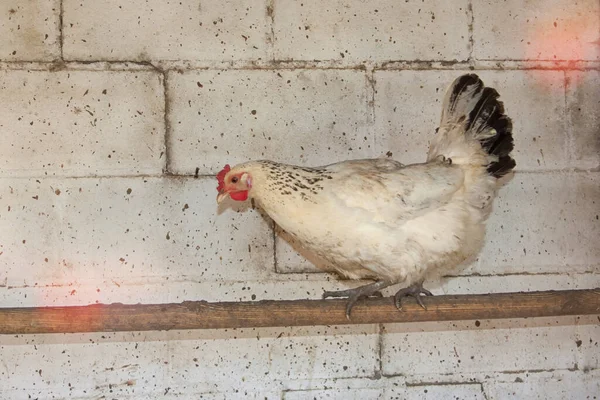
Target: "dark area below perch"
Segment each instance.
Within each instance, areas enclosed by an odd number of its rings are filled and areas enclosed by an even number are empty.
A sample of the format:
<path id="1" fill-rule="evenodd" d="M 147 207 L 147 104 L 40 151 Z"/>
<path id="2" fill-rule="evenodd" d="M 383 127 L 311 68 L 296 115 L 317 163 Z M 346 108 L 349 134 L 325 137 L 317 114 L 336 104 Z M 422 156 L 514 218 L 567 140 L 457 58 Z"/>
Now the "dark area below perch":
<path id="1" fill-rule="evenodd" d="M 445 295 L 423 298 L 427 311 L 417 305 L 414 299 L 405 301 L 402 312 L 396 309 L 391 298 L 372 298 L 359 301 L 353 309 L 350 321 L 345 316 L 345 300 L 301 300 L 283 301 L 227 302 L 211 303 L 203 301 L 187 301 L 182 303 L 125 305 L 118 303 L 107 305 L 99 304 L 83 306 L 18 308 L 0 308 L 0 334 L 72 333 L 81 332 L 147 331 L 161 330 L 241 328 L 386 323 L 487 319 L 521 318 L 575 315 L 600 314 L 600 288 L 588 290 L 548 291 L 468 295 Z"/>

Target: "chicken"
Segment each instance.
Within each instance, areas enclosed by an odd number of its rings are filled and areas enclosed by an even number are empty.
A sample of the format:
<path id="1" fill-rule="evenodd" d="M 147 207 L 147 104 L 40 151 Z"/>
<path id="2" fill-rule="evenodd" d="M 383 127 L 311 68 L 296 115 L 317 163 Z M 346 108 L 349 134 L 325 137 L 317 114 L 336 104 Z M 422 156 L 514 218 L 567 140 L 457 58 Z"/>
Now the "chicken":
<path id="1" fill-rule="evenodd" d="M 426 163 L 407 165 L 385 158 L 354 160 L 313 168 L 290 165 L 269 161 L 250 161 L 231 168 L 227 165 L 218 175 L 218 203 L 229 197 L 237 202 L 253 198 L 267 214 L 305 248 L 330 263 L 336 272 L 350 279 L 373 279 L 374 283 L 347 290 L 323 293 L 323 297 L 347 297 L 346 314 L 349 318 L 352 307 L 358 299 L 379 294 L 379 290 L 395 284 L 404 285 L 395 295 L 396 306 L 401 309 L 404 296 L 413 296 L 422 307 L 421 295 L 432 295 L 421 285 L 427 276 L 451 271 L 480 251 L 485 233 L 485 221 L 490 213 L 499 178 L 510 172 L 517 165 L 510 155 L 513 148 L 512 124 L 495 89 L 486 87 L 476 74 L 467 74 L 456 79 L 446 92 L 439 128 L 431 144 Z"/>

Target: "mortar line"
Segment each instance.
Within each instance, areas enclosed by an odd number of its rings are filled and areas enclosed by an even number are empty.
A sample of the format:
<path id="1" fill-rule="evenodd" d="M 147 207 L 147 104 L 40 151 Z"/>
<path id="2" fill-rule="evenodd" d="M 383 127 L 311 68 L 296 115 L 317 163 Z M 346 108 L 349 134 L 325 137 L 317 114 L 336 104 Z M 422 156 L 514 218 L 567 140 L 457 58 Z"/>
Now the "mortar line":
<path id="1" fill-rule="evenodd" d="M 268 20 L 269 36 L 267 41 L 268 45 L 267 54 L 270 61 L 274 61 L 275 57 L 275 45 L 274 22 L 275 0 L 267 0 L 266 8 L 267 20 Z"/>
<path id="2" fill-rule="evenodd" d="M 216 173 L 168 173 L 166 176 L 163 172 L 152 174 L 125 174 L 89 175 L 81 176 L 55 175 L 51 176 L 47 175 L 4 176 L 0 175 L 0 180 L 13 179 L 42 179 L 46 180 L 50 179 L 54 180 L 83 179 L 120 179 L 137 178 L 141 179 L 146 178 L 170 178 L 175 179 L 200 178 L 204 178 L 214 179 Z M 514 171 L 515 176 L 524 175 L 567 174 L 596 174 L 600 172 L 596 167 L 587 169 L 578 169 L 574 168 L 562 169 L 534 170 Z"/>
<path id="3" fill-rule="evenodd" d="M 282 272 L 280 272 L 278 267 L 277 250 L 277 239 L 276 228 L 276 224 L 274 220 L 272 220 L 272 224 L 271 227 L 272 231 L 273 249 L 273 255 L 274 271 L 276 274 L 280 274 Z"/>
<path id="4" fill-rule="evenodd" d="M 171 134 L 171 128 L 169 120 L 170 110 L 170 102 L 168 86 L 168 74 L 165 70 L 162 73 L 163 84 L 164 106 L 164 154 L 165 159 L 164 161 L 163 174 L 170 174 L 171 170 L 171 148 L 170 144 Z M 199 177 L 196 173 L 193 177 Z"/>
<path id="5" fill-rule="evenodd" d="M 309 60 L 295 61 L 249 61 L 227 62 L 187 61 L 174 62 L 170 61 L 142 62 L 129 60 L 113 61 L 100 60 L 92 61 L 84 61 L 70 60 L 66 62 L 60 60 L 52 62 L 32 62 L 6 61 L 0 62 L 0 70 L 28 70 L 51 71 L 61 70 L 80 71 L 129 71 L 152 70 L 161 72 L 166 71 L 194 71 L 213 70 L 217 71 L 230 70 L 240 71 L 249 70 L 371 70 L 411 70 L 415 71 L 426 70 L 525 70 L 580 71 L 593 71 L 600 70 L 600 62 L 587 60 L 476 60 L 472 62 L 439 60 L 394 60 L 369 63 L 341 64 L 337 61 L 313 61 Z"/>
<path id="6" fill-rule="evenodd" d="M 474 19 L 473 4 L 472 0 L 469 0 L 467 7 L 468 31 L 468 38 L 469 54 L 467 62 L 472 66 L 475 66 L 476 62 L 474 55 Z"/>
<path id="7" fill-rule="evenodd" d="M 144 285 L 172 284 L 185 283 L 203 284 L 220 283 L 231 285 L 270 283 L 285 284 L 293 285 L 307 282 L 321 284 L 329 284 L 337 282 L 345 283 L 348 281 L 336 278 L 327 279 L 331 276 L 326 276 L 322 273 L 284 273 L 276 275 L 260 276 L 255 280 L 224 280 L 207 279 L 200 275 L 182 276 L 178 279 L 168 279 L 168 277 L 162 275 L 154 276 L 135 276 L 128 281 L 124 281 L 122 276 L 116 276 L 90 279 L 81 281 L 76 280 L 57 283 L 40 281 L 20 283 L 10 282 L 7 277 L 0 285 L 0 290 L 7 290 L 30 289 L 40 290 L 52 288 L 68 288 L 76 285 L 83 286 L 110 285 L 116 282 L 122 287 L 128 287 Z M 380 335 L 378 347 L 378 351 L 383 357 L 383 335 Z M 479 295 L 487 293 L 445 293 L 443 295 Z M 575 273 L 571 275 L 600 275 L 596 272 L 589 272 L 587 273 Z M 363 280 L 353 282 L 353 285 L 360 285 L 369 281 Z M 567 274 L 557 272 L 551 275 L 557 276 L 563 276 Z M 533 291 L 540 291 L 553 290 L 547 288 L 541 288 Z M 311 277 L 316 279 L 307 279 L 307 275 L 314 275 Z M 517 277 L 520 274 L 505 275 Z M 494 277 L 496 275 L 491 275 L 486 278 Z M 580 290 L 592 290 L 590 289 L 577 289 Z M 382 360 L 380 363 L 382 371 Z M 541 275 L 550 275 L 550 274 L 538 274 Z M 381 333 L 385 330 L 381 328 Z M 469 276 L 463 276 L 465 279 Z M 560 290 L 569 290 L 564 288 Z"/>
<path id="8" fill-rule="evenodd" d="M 579 271 L 574 271 L 567 273 L 562 272 L 551 271 L 532 272 L 530 271 L 510 272 L 502 273 L 490 273 L 488 274 L 484 273 L 456 274 L 443 275 L 442 278 L 469 278 L 480 277 L 484 278 L 495 277 L 522 276 L 566 276 L 577 275 L 592 274 L 594 275 L 599 273 L 594 268 L 598 266 L 594 264 L 583 264 L 582 267 L 587 268 L 593 268 Z M 555 267 L 556 268 L 560 267 L 557 264 Z"/>
<path id="9" fill-rule="evenodd" d="M 63 63 L 64 61 L 64 34 L 63 30 L 64 26 L 63 20 L 64 6 L 63 7 L 64 0 L 60 0 L 59 3 L 59 19 L 58 23 L 59 35 L 59 43 L 60 59 Z"/>
<path id="10" fill-rule="evenodd" d="M 481 391 L 484 397 L 484 400 L 490 400 L 489 395 L 487 392 L 487 387 L 489 387 L 489 385 L 487 385 L 486 386 L 485 381 L 480 381 L 482 382 L 479 382 L 481 389 Z"/>
<path id="11" fill-rule="evenodd" d="M 589 63 L 598 64 L 598 60 L 584 59 L 566 59 L 544 58 L 540 59 L 528 58 L 523 59 L 515 58 L 504 58 L 500 59 L 486 58 L 481 58 L 476 61 L 483 62 L 521 62 L 525 63 L 546 62 L 554 63 L 558 62 L 571 63 Z"/>
<path id="12" fill-rule="evenodd" d="M 575 144 L 572 132 L 572 124 L 570 123 L 570 119 L 568 109 L 568 92 L 570 84 L 570 80 L 567 75 L 567 71 L 563 71 L 563 81 L 564 85 L 563 89 L 564 99 L 564 105 L 563 116 L 562 120 L 565 125 L 564 127 L 564 131 L 566 135 L 566 148 L 567 164 L 572 165 L 576 162 L 576 158 L 574 148 Z"/>
<path id="13" fill-rule="evenodd" d="M 375 75 L 375 70 L 372 66 L 368 66 L 365 72 L 365 76 L 367 85 L 366 89 L 367 101 L 367 126 L 368 132 L 371 136 L 371 143 L 372 147 L 371 152 L 372 156 L 375 157 L 379 156 L 378 152 L 377 143 L 377 136 L 375 128 L 375 101 L 376 83 L 374 73 Z"/>
<path id="14" fill-rule="evenodd" d="M 405 387 L 414 387 L 435 386 L 458 386 L 475 385 L 479 385 L 482 383 L 478 381 L 445 381 L 441 380 L 439 381 L 434 381 L 412 382 L 407 382 Z"/>

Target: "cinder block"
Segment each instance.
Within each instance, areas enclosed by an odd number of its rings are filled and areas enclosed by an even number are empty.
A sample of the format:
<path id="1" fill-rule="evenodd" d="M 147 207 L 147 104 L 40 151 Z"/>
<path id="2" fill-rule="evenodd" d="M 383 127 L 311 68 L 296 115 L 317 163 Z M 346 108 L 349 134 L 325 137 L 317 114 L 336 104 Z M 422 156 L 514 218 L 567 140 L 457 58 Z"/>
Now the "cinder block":
<path id="1" fill-rule="evenodd" d="M 382 343 L 382 362 L 384 374 L 420 375 L 508 372 L 525 370 L 560 369 L 574 368 L 577 362 L 577 351 L 575 326 L 558 324 L 556 320 L 548 318 L 544 322 L 529 320 L 508 320 L 480 321 L 479 329 L 472 321 L 464 322 L 406 324 L 402 325 L 396 324 L 385 325 Z"/>
<path id="2" fill-rule="evenodd" d="M 63 5 L 64 13 L 64 56 L 70 60 L 116 60 L 137 61 L 160 60 L 196 60 L 219 61 L 261 59 L 267 56 L 269 30 L 266 2 L 249 3 L 241 0 L 213 0 L 200 2 L 188 0 L 167 3 L 159 0 L 137 0 L 120 3 L 109 0 L 82 2 L 74 0 L 65 0 Z"/>
<path id="3" fill-rule="evenodd" d="M 158 73 L 147 71 L 116 72 L 100 71 L 62 71 L 58 72 L 5 70 L 0 72 L 0 127 L 3 137 L 0 149 L 0 176 L 74 176 L 148 174 L 161 173 L 164 163 L 164 99 L 162 79 Z"/>
<path id="4" fill-rule="evenodd" d="M 163 393 L 168 386 L 167 377 L 169 343 L 165 341 L 144 341 L 145 335 L 138 333 L 129 333 L 127 338 L 122 334 L 117 335 L 122 341 L 113 341 L 108 339 L 112 334 L 99 333 L 87 335 L 29 335 L 26 339 L 22 338 L 12 339 L 0 338 L 0 346 L 4 363 L 11 368 L 2 368 L 0 388 L 3 394 L 11 394 L 9 399 L 45 398 L 95 398 L 109 394 L 116 398 L 127 395 L 136 394 L 140 399 L 145 393 L 159 392 Z"/>
<path id="5" fill-rule="evenodd" d="M 238 330 L 212 330 L 157 332 L 130 332 L 60 335 L 2 336 L 0 342 L 4 362 L 13 368 L 0 370 L 0 388 L 4 392 L 34 394 L 40 397 L 56 397 L 95 398 L 108 393 L 119 398 L 136 395 L 142 398 L 172 394 L 222 394 L 224 398 L 248 398 L 232 395 L 259 392 L 268 396 L 281 389 L 281 381 L 302 379 L 345 378 L 350 377 L 363 378 L 372 375 L 377 367 L 378 325 L 354 326 L 291 328 L 269 328 Z M 98 354 L 106 354 L 99 360 Z"/>
<path id="6" fill-rule="evenodd" d="M 486 85 L 497 89 L 504 104 L 506 112 L 513 119 L 515 146 L 514 154 L 518 170 L 544 170 L 568 167 L 564 95 L 564 82 L 563 71 L 476 71 Z M 459 76 L 473 71 L 406 71 L 376 71 L 375 117 L 376 149 L 378 154 L 392 153 L 395 159 L 404 163 L 425 162 L 428 147 L 440 122 L 443 98 L 448 87 Z"/>
<path id="7" fill-rule="evenodd" d="M 495 274 L 515 272 L 555 272 L 560 273 L 593 271 L 597 270 L 600 250 L 596 243 L 600 233 L 600 222 L 597 217 L 600 213 L 600 173 L 566 173 L 536 174 L 516 174 L 508 184 L 502 187 L 487 225 L 487 233 L 484 246 L 477 262 L 463 273 L 475 272 L 483 274 Z"/>
<path id="8" fill-rule="evenodd" d="M 567 85 L 567 95 L 566 100 L 568 128 L 570 132 L 572 151 L 572 165 L 581 168 L 600 168 L 600 111 L 600 78 L 600 71 L 566 71 Z"/>
<path id="9" fill-rule="evenodd" d="M 517 399 L 540 400 L 568 400 L 597 399 L 600 392 L 600 381 L 597 376 L 588 376 L 576 373 L 573 373 L 564 379 L 546 378 L 538 378 L 534 376 L 529 376 L 526 380 L 520 379 L 510 382 L 487 382 L 485 385 L 489 400 Z"/>
<path id="10" fill-rule="evenodd" d="M 273 249 L 271 229 L 259 214 L 250 210 L 239 212 L 224 208 L 219 216 L 216 201 L 216 181 L 212 179 L 174 178 L 122 178 L 100 179 L 81 179 L 3 180 L 0 207 L 3 222 L 0 226 L 0 264 L 10 286 L 78 283 L 93 280 L 128 280 L 144 277 L 153 278 L 219 280 L 260 280 L 273 271 Z"/>
<path id="11" fill-rule="evenodd" d="M 583 371 L 598 370 L 600 363 L 600 327 L 598 317 L 597 315 L 590 315 L 588 316 L 582 316 L 578 318 L 577 335 L 577 339 L 575 343 L 578 349 L 578 368 Z M 600 287 L 598 284 L 595 288 Z"/>
<path id="12" fill-rule="evenodd" d="M 535 0 L 524 3 L 518 0 L 510 0 L 502 2 L 473 2 L 473 19 L 474 55 L 476 59 L 503 60 L 600 60 L 600 48 L 597 43 L 600 29 L 600 4 L 595 0 L 572 1 L 566 0 Z"/>
<path id="13" fill-rule="evenodd" d="M 322 165 L 350 158 L 366 157 L 372 154 L 373 139 L 367 128 L 367 82 L 364 72 L 349 70 L 291 70 L 283 71 L 246 70 L 216 71 L 211 70 L 168 74 L 168 81 L 171 171 L 179 173 L 193 173 L 197 166 L 202 173 L 217 173 L 226 163 L 233 164 L 253 159 L 270 159 L 276 161 L 306 165 Z"/>
<path id="14" fill-rule="evenodd" d="M 28 1 L 12 0 L 5 0 L 0 3 L 0 42 L 0 61 L 52 61 L 60 58 L 60 35 L 59 26 L 60 0 L 32 0 Z"/>
<path id="15" fill-rule="evenodd" d="M 385 1 L 339 2 L 323 3 L 312 1 L 277 0 L 274 9 L 275 59 L 288 60 L 337 60 L 351 62 L 399 60 L 465 60 L 469 57 L 468 1 L 462 0 L 451 3 L 441 1 L 415 2 L 389 0 Z"/>
<path id="16" fill-rule="evenodd" d="M 383 389 L 365 388 L 345 389 L 339 388 L 341 389 L 321 389 L 311 390 L 289 391 L 284 391 L 282 398 L 284 400 L 300 400 L 317 399 L 340 400 L 378 400 L 382 399 Z"/>
<path id="17" fill-rule="evenodd" d="M 268 391 L 276 381 L 302 379 L 347 378 L 351 377 L 364 378 L 373 375 L 378 366 L 377 350 L 379 337 L 377 324 L 376 325 L 350 326 L 252 329 L 206 332 L 182 332 L 180 336 L 176 333 L 171 337 L 170 368 L 170 378 L 173 385 L 182 386 L 199 382 L 220 387 L 242 388 L 247 381 L 251 387 Z"/>
<path id="18" fill-rule="evenodd" d="M 600 274 L 593 273 L 579 274 L 558 274 L 503 275 L 495 276 L 465 276 L 449 277 L 442 279 L 441 293 L 458 294 L 477 294 L 511 292 L 524 292 L 550 290 L 565 290 L 592 289 L 600 287 Z M 429 287 L 426 282 L 426 287 Z"/>

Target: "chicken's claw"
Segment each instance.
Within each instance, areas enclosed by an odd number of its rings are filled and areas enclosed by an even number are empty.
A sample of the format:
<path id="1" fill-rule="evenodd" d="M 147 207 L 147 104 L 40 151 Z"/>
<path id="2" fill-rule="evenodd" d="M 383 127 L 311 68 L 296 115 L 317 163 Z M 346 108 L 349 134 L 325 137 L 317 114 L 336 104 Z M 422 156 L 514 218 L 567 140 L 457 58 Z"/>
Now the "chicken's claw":
<path id="1" fill-rule="evenodd" d="M 358 300 L 369 297 L 383 297 L 380 290 L 392 284 L 391 282 L 385 281 L 377 281 L 377 282 L 352 289 L 337 291 L 325 291 L 322 296 L 323 299 L 330 297 L 337 297 L 348 298 L 348 301 L 346 305 L 346 317 L 349 321 L 352 308 Z"/>
<path id="2" fill-rule="evenodd" d="M 402 299 L 405 297 L 413 297 L 416 301 L 423 309 L 427 310 L 427 308 L 422 301 L 421 294 L 428 296 L 434 296 L 429 290 L 423 288 L 422 283 L 417 283 L 405 288 L 401 289 L 395 294 L 394 299 L 395 304 L 398 309 L 402 311 Z"/>

